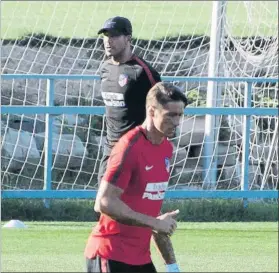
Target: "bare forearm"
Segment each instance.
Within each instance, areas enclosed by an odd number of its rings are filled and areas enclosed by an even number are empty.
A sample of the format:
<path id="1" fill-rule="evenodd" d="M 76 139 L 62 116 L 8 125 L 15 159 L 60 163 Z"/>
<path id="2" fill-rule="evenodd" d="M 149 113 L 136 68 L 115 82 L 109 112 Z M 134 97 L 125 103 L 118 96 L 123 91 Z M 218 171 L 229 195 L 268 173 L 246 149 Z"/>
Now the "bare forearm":
<path id="1" fill-rule="evenodd" d="M 153 232 L 153 238 L 157 249 L 160 253 L 166 264 L 172 264 L 176 263 L 176 260 L 173 247 L 171 240 L 169 236 L 161 233 L 157 233 Z"/>
<path id="2" fill-rule="evenodd" d="M 102 199 L 100 207 L 100 211 L 120 223 L 128 225 L 144 227 L 149 227 L 153 229 L 156 224 L 157 220 L 156 218 L 145 215 L 134 211 L 128 206 L 118 198 L 112 198 L 108 200 L 106 199 Z"/>

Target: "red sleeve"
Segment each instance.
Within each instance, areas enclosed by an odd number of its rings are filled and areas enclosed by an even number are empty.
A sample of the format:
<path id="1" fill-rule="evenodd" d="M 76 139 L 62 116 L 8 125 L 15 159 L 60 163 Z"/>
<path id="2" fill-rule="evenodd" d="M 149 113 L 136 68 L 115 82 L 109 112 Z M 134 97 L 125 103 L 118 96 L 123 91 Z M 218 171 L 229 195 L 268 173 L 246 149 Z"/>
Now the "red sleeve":
<path id="1" fill-rule="evenodd" d="M 133 168 L 135 165 L 135 158 L 133 155 L 133 150 L 132 145 L 122 145 L 118 142 L 113 149 L 109 158 L 108 163 L 103 179 L 104 180 L 124 190 L 128 185 L 132 174 Z"/>

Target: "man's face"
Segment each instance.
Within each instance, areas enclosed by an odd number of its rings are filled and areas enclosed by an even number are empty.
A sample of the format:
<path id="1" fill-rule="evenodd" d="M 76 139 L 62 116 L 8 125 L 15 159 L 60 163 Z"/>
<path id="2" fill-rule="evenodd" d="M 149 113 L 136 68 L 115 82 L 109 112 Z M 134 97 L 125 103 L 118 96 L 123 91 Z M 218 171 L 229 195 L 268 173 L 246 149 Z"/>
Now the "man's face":
<path id="1" fill-rule="evenodd" d="M 170 102 L 166 104 L 162 109 L 162 107 L 154 108 L 154 112 L 153 121 L 155 128 L 160 132 L 166 137 L 171 138 L 175 136 L 176 129 L 179 124 L 184 113 L 184 103 L 179 101 L 180 102 Z"/>
<path id="2" fill-rule="evenodd" d="M 107 32 L 104 32 L 103 41 L 106 55 L 109 57 L 113 56 L 114 57 L 121 56 L 125 49 L 129 46 L 130 36 L 128 36 L 113 32 L 109 31 L 105 31 Z"/>

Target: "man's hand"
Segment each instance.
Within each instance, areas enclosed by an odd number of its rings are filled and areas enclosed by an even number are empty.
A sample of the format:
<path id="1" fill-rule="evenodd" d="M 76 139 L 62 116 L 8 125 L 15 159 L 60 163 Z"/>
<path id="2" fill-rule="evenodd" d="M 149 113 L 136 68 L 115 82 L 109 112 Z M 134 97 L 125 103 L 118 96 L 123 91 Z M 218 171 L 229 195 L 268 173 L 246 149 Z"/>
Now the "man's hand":
<path id="1" fill-rule="evenodd" d="M 172 235 L 176 229 L 177 225 L 176 220 L 172 217 L 174 217 L 179 213 L 179 209 L 175 211 L 169 212 L 164 214 L 157 217 L 158 221 L 156 227 L 153 229 L 159 233 L 164 233 L 170 235 Z"/>

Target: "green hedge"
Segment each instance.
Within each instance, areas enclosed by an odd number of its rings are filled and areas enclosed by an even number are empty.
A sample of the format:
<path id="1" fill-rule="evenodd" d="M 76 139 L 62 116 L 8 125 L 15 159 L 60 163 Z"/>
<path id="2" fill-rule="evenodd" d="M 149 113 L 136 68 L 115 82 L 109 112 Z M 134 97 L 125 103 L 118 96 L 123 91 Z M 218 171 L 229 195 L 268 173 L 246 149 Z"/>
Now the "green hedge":
<path id="1" fill-rule="evenodd" d="M 169 200 L 164 203 L 163 212 L 179 209 L 178 221 L 203 222 L 237 221 L 278 221 L 278 203 L 276 200 L 273 202 L 266 202 L 262 201 L 256 202 L 250 202 L 247 207 L 244 207 L 243 202 L 239 200 L 207 199 L 199 200 L 196 199 L 192 200 Z M 46 208 L 42 200 L 13 200 L 3 199 L 1 207 L 1 217 L 3 221 L 14 219 L 29 221 L 95 221 L 98 219 L 98 215 L 93 211 L 94 202 L 87 200 L 50 200 L 50 208 Z"/>

